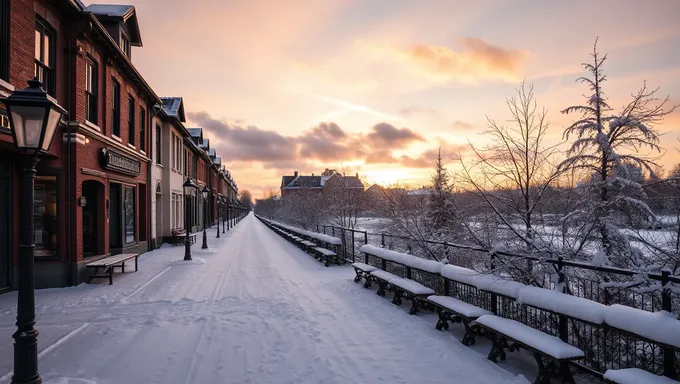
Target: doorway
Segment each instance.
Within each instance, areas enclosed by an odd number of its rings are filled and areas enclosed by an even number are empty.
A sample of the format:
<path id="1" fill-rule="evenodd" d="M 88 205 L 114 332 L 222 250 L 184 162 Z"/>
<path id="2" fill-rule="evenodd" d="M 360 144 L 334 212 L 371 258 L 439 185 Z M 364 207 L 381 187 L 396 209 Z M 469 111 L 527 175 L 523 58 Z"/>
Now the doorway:
<path id="1" fill-rule="evenodd" d="M 111 255 L 120 253 L 122 249 L 122 208 L 121 204 L 122 198 L 121 196 L 122 192 L 122 188 L 121 184 L 115 183 L 110 183 L 109 202 L 109 219 L 110 251 Z"/>
<path id="2" fill-rule="evenodd" d="M 0 291 L 2 291 L 9 288 L 10 268 L 10 264 L 11 254 L 9 244 L 10 232 L 10 223 L 11 219 L 9 215 L 10 204 L 4 203 L 6 204 L 0 204 Z M 8 180 L 4 178 L 0 178 L 0 201 L 9 202 L 10 198 L 8 184 Z"/>
<path id="3" fill-rule="evenodd" d="M 100 238 L 102 231 L 100 224 L 101 207 L 100 202 L 103 196 L 103 184 L 97 181 L 91 180 L 82 182 L 82 196 L 86 199 L 86 203 L 82 210 L 83 249 L 83 257 L 88 257 L 97 255 L 104 252 L 100 248 Z"/>

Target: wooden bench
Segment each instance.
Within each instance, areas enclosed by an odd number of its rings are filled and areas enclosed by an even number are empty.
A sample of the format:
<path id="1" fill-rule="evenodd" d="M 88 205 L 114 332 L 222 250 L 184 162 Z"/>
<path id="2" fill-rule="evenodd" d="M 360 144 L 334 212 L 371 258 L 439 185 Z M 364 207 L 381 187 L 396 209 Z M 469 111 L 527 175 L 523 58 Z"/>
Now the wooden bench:
<path id="1" fill-rule="evenodd" d="M 171 237 L 170 242 L 172 246 L 178 245 L 180 244 L 184 244 L 186 237 L 186 233 L 184 229 L 180 229 L 173 229 L 171 232 Z M 190 244 L 194 244 L 196 240 L 196 234 L 189 234 Z"/>
<path id="2" fill-rule="evenodd" d="M 489 361 L 497 362 L 498 358 L 502 360 L 506 359 L 505 349 L 511 352 L 524 348 L 532 353 L 538 365 L 538 374 L 533 384 L 550 384 L 550 377 L 556 375 L 562 378 L 562 382 L 576 383 L 569 367 L 569 362 L 583 358 L 585 354 L 582 350 L 571 345 L 554 336 L 542 332 L 520 322 L 493 315 L 482 315 L 475 321 L 479 326 L 485 329 L 492 343 L 492 347 L 488 356 Z"/>
<path id="3" fill-rule="evenodd" d="M 410 279 L 404 278 L 397 278 L 389 281 L 389 285 L 390 285 L 394 294 L 394 297 L 392 301 L 395 305 L 402 305 L 402 298 L 404 298 L 411 301 L 411 307 L 409 311 L 410 316 L 418 313 L 420 307 L 422 307 L 427 297 L 432 295 L 436 292 L 431 288 L 427 287 L 422 284 Z"/>
<path id="4" fill-rule="evenodd" d="M 313 249 L 319 256 L 319 260 L 323 262 L 326 267 L 331 266 L 329 265 L 335 261 L 339 266 L 340 264 L 336 252 L 327 249 L 322 247 L 314 247 Z"/>
<path id="5" fill-rule="evenodd" d="M 353 282 L 360 282 L 362 278 L 365 280 L 364 288 L 370 288 L 371 284 L 370 273 L 378 269 L 378 268 L 372 266 L 364 263 L 356 262 L 351 264 L 355 271 L 356 275 Z"/>
<path id="6" fill-rule="evenodd" d="M 483 315 L 492 314 L 492 312 L 465 302 L 450 296 L 433 296 L 427 297 L 428 302 L 437 309 L 438 316 L 438 320 L 435 328 L 440 331 L 443 329 L 448 330 L 449 326 L 448 322 L 457 323 L 461 323 L 465 329 L 465 333 L 460 342 L 466 346 L 475 344 L 475 336 L 479 328 L 476 324 L 472 324 L 478 318 Z"/>
<path id="7" fill-rule="evenodd" d="M 134 258 L 135 260 L 135 272 L 138 271 L 138 254 L 120 254 L 107 257 L 86 264 L 86 268 L 94 268 L 94 273 L 90 275 L 88 283 L 89 283 L 96 278 L 109 278 L 109 285 L 112 285 L 114 268 L 121 268 L 121 272 L 125 273 L 125 262 Z M 97 274 L 101 269 L 105 270 L 103 274 Z"/>
<path id="8" fill-rule="evenodd" d="M 370 277 L 372 282 L 378 283 L 378 289 L 376 293 L 380 296 L 385 296 L 388 285 L 390 280 L 399 278 L 399 277 L 389 272 L 379 269 L 370 272 Z"/>

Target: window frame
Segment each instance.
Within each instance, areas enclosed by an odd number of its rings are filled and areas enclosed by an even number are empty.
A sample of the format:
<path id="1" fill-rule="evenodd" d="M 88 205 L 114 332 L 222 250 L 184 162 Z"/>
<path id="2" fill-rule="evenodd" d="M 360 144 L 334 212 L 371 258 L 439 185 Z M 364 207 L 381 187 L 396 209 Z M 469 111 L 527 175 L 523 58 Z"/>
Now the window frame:
<path id="1" fill-rule="evenodd" d="M 135 133 L 135 126 L 136 118 L 135 120 L 136 112 L 136 103 L 134 97 L 130 94 L 128 94 L 128 143 L 133 146 L 137 145 L 136 144 Z"/>
<path id="2" fill-rule="evenodd" d="M 137 243 L 137 206 L 136 208 L 137 200 L 137 188 L 133 186 L 123 185 L 122 188 L 122 196 L 123 204 L 122 202 L 123 212 L 123 245 L 126 246 Z M 128 192 L 130 192 L 130 196 L 132 196 L 132 230 L 133 236 L 132 241 L 128 241 L 128 200 Z"/>
<path id="3" fill-rule="evenodd" d="M 140 132 L 139 149 L 145 153 L 147 153 L 146 146 L 146 111 L 141 105 L 139 109 Z"/>
<path id="4" fill-rule="evenodd" d="M 46 20 L 37 15 L 35 23 L 34 32 L 35 37 L 40 33 L 40 48 L 34 46 L 34 76 L 43 83 L 43 87 L 50 96 L 55 96 L 56 90 L 56 32 Z M 47 52 L 47 63 L 44 62 L 45 58 L 45 48 L 44 44 L 46 35 L 49 37 L 49 46 Z M 38 49 L 40 58 L 35 57 Z M 38 71 L 39 67 L 42 71 L 42 77 Z"/>
<path id="5" fill-rule="evenodd" d="M 0 26 L 3 26 L 0 30 L 0 79 L 7 81 L 9 81 L 9 67 L 10 45 L 10 33 L 9 29 L 10 19 L 10 0 L 0 0 Z"/>
<path id="6" fill-rule="evenodd" d="M 96 125 L 98 124 L 98 71 L 98 64 L 92 57 L 88 56 L 86 60 L 86 79 L 85 92 L 86 96 L 85 103 L 86 120 Z"/>
<path id="7" fill-rule="evenodd" d="M 112 80 L 112 135 L 113 135 L 119 138 L 121 137 L 120 128 L 120 92 L 121 90 L 120 85 L 114 77 Z"/>
<path id="8" fill-rule="evenodd" d="M 161 165 L 162 165 L 162 154 L 161 150 L 162 146 L 161 125 L 157 123 L 156 124 L 156 141 L 156 149 L 155 147 L 156 155 L 156 164 Z"/>

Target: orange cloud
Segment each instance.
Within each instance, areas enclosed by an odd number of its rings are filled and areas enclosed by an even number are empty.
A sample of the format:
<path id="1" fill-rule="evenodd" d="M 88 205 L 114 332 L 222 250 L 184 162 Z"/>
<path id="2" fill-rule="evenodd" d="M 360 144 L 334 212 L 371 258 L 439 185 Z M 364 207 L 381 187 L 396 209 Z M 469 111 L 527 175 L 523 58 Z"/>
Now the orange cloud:
<path id="1" fill-rule="evenodd" d="M 378 57 L 391 59 L 408 63 L 413 69 L 434 80 L 473 83 L 492 80 L 515 81 L 521 78 L 521 70 L 529 52 L 525 50 L 510 49 L 494 45 L 478 38 L 464 38 L 457 40 L 464 50 L 457 51 L 449 47 L 424 44 L 418 44 L 408 49 L 397 48 L 390 46 L 375 46 L 378 52 Z"/>

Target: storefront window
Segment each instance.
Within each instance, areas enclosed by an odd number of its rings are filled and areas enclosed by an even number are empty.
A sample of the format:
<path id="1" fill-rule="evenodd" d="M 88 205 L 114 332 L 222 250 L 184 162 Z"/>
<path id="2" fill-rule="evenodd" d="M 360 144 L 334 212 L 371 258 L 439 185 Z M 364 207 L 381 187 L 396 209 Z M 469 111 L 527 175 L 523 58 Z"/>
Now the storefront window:
<path id="1" fill-rule="evenodd" d="M 135 187 L 124 187 L 124 207 L 125 229 L 125 244 L 135 243 L 136 239 L 135 233 L 136 215 L 135 208 L 136 210 L 135 199 Z"/>
<path id="2" fill-rule="evenodd" d="M 35 253 L 35 257 L 48 257 L 57 255 L 57 233 L 58 229 L 57 220 L 57 180 L 56 176 L 37 176 L 34 183 L 34 231 Z"/>

